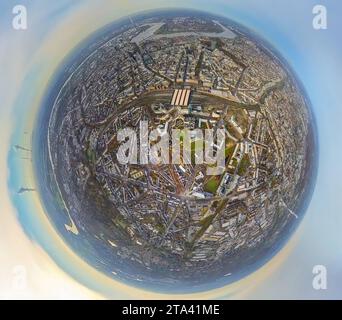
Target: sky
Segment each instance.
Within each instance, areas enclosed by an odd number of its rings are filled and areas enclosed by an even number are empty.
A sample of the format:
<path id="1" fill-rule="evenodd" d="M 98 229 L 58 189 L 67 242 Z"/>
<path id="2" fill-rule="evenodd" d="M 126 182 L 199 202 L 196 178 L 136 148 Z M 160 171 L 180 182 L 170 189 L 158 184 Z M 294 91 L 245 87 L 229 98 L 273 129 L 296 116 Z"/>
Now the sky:
<path id="1" fill-rule="evenodd" d="M 0 146 L 1 150 L 0 161 L 0 298 L 34 298 L 101 299 L 158 298 L 162 299 L 179 298 L 265 299 L 272 298 L 333 299 L 342 298 L 342 232 L 341 198 L 342 170 L 340 164 L 342 153 L 341 143 L 339 139 L 342 115 L 341 101 L 342 83 L 339 78 L 342 70 L 342 45 L 338 34 L 342 27 L 342 3 L 338 0 L 214 0 L 210 1 L 144 0 L 135 1 L 105 0 L 61 0 L 57 2 L 38 0 L 3 0 L 0 4 Z M 311 203 L 299 228 L 286 246 L 266 265 L 248 277 L 229 286 L 215 290 L 189 295 L 172 296 L 159 294 L 129 287 L 106 277 L 87 265 L 72 252 L 58 236 L 47 219 L 36 193 L 17 194 L 19 187 L 34 187 L 35 181 L 30 160 L 22 160 L 23 153 L 13 151 L 13 145 L 20 144 L 30 148 L 30 137 L 41 100 L 51 77 L 61 61 L 80 42 L 97 29 L 116 19 L 141 11 L 169 7 L 192 8 L 219 14 L 241 23 L 253 30 L 270 42 L 290 64 L 302 82 L 312 103 L 313 111 L 317 121 L 319 144 L 319 166 L 316 187 Z M 26 5 L 28 15 L 28 29 L 19 31 L 12 28 L 12 8 L 18 4 Z M 312 25 L 313 14 L 311 9 L 318 4 L 323 4 L 327 7 L 328 25 L 327 30 L 315 30 Z M 312 270 L 315 265 L 324 265 L 327 269 L 327 290 L 315 290 L 312 285 L 313 275 Z"/>

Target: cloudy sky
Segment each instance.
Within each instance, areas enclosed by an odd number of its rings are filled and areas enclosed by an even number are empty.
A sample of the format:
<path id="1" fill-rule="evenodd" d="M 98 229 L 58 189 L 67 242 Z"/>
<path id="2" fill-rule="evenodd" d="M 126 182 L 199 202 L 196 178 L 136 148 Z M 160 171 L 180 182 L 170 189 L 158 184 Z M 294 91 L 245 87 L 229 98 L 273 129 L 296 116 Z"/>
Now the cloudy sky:
<path id="1" fill-rule="evenodd" d="M 28 193 L 20 196 L 16 193 L 21 186 L 31 187 L 35 184 L 30 161 L 23 159 L 24 155 L 14 151 L 13 145 L 18 144 L 30 147 L 30 137 L 39 105 L 50 78 L 63 58 L 80 42 L 100 27 L 120 17 L 144 10 L 172 7 L 194 8 L 224 15 L 253 29 L 276 47 L 292 66 L 303 83 L 313 104 L 313 110 L 317 121 L 320 147 L 318 180 L 313 198 L 305 217 L 296 233 L 285 248 L 265 266 L 250 276 L 228 287 L 189 296 L 180 296 L 176 298 L 342 298 L 342 236 L 341 193 L 342 169 L 340 164 L 342 156 L 341 141 L 342 114 L 341 101 L 342 83 L 339 79 L 342 73 L 342 46 L 339 33 L 342 28 L 342 3 L 338 0 L 220 0 L 203 1 L 147 0 L 126 1 L 114 0 L 61 0 L 57 2 L 39 0 L 5 1 L 0 2 L 0 132 L 0 207 L 0 298 L 170 298 L 170 296 L 157 294 L 131 288 L 109 279 L 95 271 L 74 255 L 53 230 L 40 205 L 38 194 Z M 26 5 L 28 15 L 28 29 L 19 31 L 12 28 L 12 8 L 18 4 Z M 318 4 L 325 4 L 328 15 L 328 29 L 316 31 L 312 26 L 312 8 Z M 312 286 L 312 270 L 315 265 L 324 265 L 328 269 L 328 290 L 314 290 Z"/>

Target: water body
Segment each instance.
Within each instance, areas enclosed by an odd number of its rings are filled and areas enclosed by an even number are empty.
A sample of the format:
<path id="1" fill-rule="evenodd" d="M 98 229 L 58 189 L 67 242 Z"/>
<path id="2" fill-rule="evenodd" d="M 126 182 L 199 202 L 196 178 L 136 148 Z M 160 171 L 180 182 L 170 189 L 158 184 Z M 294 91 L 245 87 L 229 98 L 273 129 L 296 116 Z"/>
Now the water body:
<path id="1" fill-rule="evenodd" d="M 237 35 L 229 29 L 224 26 L 216 20 L 211 20 L 220 26 L 224 31 L 219 33 L 203 32 L 178 32 L 166 34 L 154 34 L 166 23 L 152 23 L 150 28 L 144 31 L 130 41 L 138 44 L 148 39 L 151 40 L 157 40 L 163 38 L 185 37 L 194 36 L 200 36 L 212 38 L 217 37 L 229 39 L 234 39 Z"/>

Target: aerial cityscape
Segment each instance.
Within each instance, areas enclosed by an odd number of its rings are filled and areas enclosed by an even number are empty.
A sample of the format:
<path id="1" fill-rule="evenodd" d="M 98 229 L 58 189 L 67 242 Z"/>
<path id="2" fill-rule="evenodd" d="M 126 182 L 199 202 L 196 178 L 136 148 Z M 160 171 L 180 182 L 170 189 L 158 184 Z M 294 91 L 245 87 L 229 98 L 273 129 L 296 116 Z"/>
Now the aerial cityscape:
<path id="1" fill-rule="evenodd" d="M 198 286 L 215 281 L 225 284 L 235 281 L 256 269 L 277 252 L 298 224 L 304 213 L 310 186 L 314 148 L 312 121 L 308 102 L 300 85 L 286 63 L 266 43 L 231 21 L 201 13 L 177 11 L 131 17 L 114 28 L 109 27 L 87 43 L 87 49 L 63 71 L 63 79 L 54 90 L 54 99 L 44 109 L 45 122 L 39 133 L 42 161 L 36 164 L 47 206 L 55 205 L 56 211 L 48 213 L 59 232 L 77 253 L 92 265 L 110 276 L 137 286 L 149 286 L 160 289 Z M 135 162 L 121 163 L 119 156 L 123 141 L 118 137 L 127 127 L 136 135 L 126 146 L 141 151 Z M 206 163 L 206 132 L 213 132 L 214 156 L 223 147 L 225 161 L 216 175 L 209 170 L 219 163 Z M 152 148 L 165 136 L 176 138 L 180 145 L 179 155 L 175 158 L 174 143 L 170 140 L 167 148 Z M 224 139 L 220 146 L 214 135 L 224 131 Z M 169 160 L 165 163 L 157 162 L 163 156 Z"/>

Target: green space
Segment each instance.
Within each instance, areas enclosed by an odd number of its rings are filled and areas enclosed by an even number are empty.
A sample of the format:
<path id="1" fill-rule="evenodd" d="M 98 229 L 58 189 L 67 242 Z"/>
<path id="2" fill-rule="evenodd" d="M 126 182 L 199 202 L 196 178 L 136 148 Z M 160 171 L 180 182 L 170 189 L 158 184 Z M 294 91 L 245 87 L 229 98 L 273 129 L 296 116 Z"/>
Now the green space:
<path id="1" fill-rule="evenodd" d="M 86 156 L 88 161 L 90 162 L 88 163 L 94 164 L 96 160 L 96 155 L 94 150 L 89 146 L 86 152 Z"/>
<path id="2" fill-rule="evenodd" d="M 215 194 L 220 184 L 221 178 L 221 176 L 213 176 L 204 184 L 203 189 L 204 187 L 204 191 L 214 194 Z"/>
<path id="3" fill-rule="evenodd" d="M 231 158 L 234 152 L 235 146 L 234 144 L 229 144 L 227 146 L 226 144 L 225 152 L 225 156 L 227 160 L 227 158 L 229 159 Z"/>
<path id="4" fill-rule="evenodd" d="M 240 165 L 238 171 L 238 175 L 242 176 L 246 174 L 247 171 L 249 166 L 250 166 L 250 160 L 248 154 L 244 154 L 241 160 Z"/>
<path id="5" fill-rule="evenodd" d="M 124 231 L 129 226 L 129 222 L 122 216 L 118 214 L 113 220 L 114 224 L 118 226 L 119 227 L 121 227 Z"/>
<path id="6" fill-rule="evenodd" d="M 163 234 L 165 231 L 165 226 L 163 225 L 161 221 L 157 221 L 160 219 L 156 219 L 156 217 L 152 215 L 147 215 L 140 221 L 144 224 L 150 224 L 157 230 L 159 234 Z"/>
<path id="7" fill-rule="evenodd" d="M 203 154 L 204 146 L 204 141 L 202 140 L 198 140 L 196 141 L 191 141 L 191 162 L 192 164 L 196 164 L 196 157 L 195 159 L 196 152 L 197 150 L 197 154 L 200 155 L 201 150 Z"/>
<path id="8" fill-rule="evenodd" d="M 199 222 L 201 226 L 201 227 L 196 233 L 193 240 L 192 239 L 192 243 L 198 239 L 202 237 L 205 232 L 209 227 L 212 223 L 216 215 L 214 214 L 212 214 L 204 218 Z"/>

